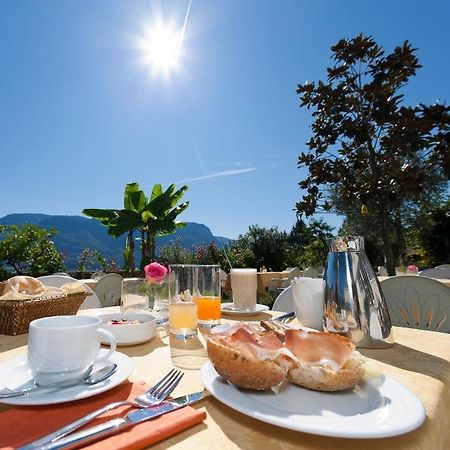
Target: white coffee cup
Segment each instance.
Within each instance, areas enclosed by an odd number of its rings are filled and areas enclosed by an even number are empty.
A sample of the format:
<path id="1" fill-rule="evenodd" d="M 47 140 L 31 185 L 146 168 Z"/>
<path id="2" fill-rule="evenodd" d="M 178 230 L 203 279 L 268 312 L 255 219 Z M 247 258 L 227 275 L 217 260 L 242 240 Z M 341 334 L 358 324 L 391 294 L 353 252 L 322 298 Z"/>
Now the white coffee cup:
<path id="1" fill-rule="evenodd" d="M 296 277 L 291 282 L 292 290 L 294 301 L 294 309 L 298 320 L 303 326 L 322 331 L 323 329 L 323 317 L 325 281 L 323 279 L 304 277 Z"/>
<path id="2" fill-rule="evenodd" d="M 27 360 L 33 374 L 34 380 L 37 384 L 47 384 L 66 379 L 83 378 L 89 375 L 94 363 L 108 359 L 116 348 L 116 340 L 110 332 L 100 328 L 101 322 L 100 318 L 88 316 L 53 316 L 34 320 L 30 323 L 29 332 Z M 110 346 L 109 350 L 106 354 L 99 356 L 101 339 L 108 342 Z"/>
<path id="3" fill-rule="evenodd" d="M 238 310 L 245 311 L 252 311 L 256 309 L 257 297 L 257 270 L 250 268 L 238 268 L 236 269 L 231 269 L 231 287 L 234 307 Z"/>

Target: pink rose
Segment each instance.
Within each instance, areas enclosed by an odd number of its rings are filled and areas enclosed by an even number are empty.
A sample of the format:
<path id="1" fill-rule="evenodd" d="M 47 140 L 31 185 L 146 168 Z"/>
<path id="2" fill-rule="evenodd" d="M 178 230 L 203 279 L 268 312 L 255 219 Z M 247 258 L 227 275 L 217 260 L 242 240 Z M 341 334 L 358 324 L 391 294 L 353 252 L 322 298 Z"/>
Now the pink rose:
<path id="1" fill-rule="evenodd" d="M 168 273 L 168 269 L 164 266 L 156 262 L 152 262 L 152 263 L 144 267 L 145 277 L 148 282 L 158 282 L 162 280 L 166 275 Z"/>

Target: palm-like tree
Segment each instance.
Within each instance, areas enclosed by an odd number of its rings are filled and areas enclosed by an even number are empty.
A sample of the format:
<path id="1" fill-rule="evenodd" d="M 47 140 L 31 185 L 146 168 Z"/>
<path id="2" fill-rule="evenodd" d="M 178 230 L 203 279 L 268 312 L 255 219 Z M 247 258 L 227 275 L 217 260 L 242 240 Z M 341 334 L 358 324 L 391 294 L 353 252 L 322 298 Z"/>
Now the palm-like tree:
<path id="1" fill-rule="evenodd" d="M 188 207 L 189 202 L 178 204 L 187 189 L 186 184 L 176 191 L 174 183 L 163 192 L 161 184 L 155 184 L 149 200 L 139 187 L 138 183 L 130 183 L 125 186 L 124 199 L 124 209 L 119 210 L 113 209 L 84 209 L 82 213 L 97 220 L 108 227 L 108 234 L 117 237 L 127 233 L 127 238 L 124 253 L 126 270 L 133 272 L 135 267 L 134 258 L 134 231 L 141 231 L 141 269 L 155 257 L 155 243 L 158 236 L 174 233 L 176 229 L 186 225 L 182 222 L 177 222 L 176 218 Z"/>

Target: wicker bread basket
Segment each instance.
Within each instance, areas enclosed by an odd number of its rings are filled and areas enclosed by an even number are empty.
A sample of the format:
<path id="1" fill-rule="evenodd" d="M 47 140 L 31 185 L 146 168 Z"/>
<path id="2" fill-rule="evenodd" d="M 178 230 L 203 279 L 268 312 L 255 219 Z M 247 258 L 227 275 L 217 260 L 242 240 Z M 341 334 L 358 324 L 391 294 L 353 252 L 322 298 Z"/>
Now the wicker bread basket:
<path id="1" fill-rule="evenodd" d="M 36 319 L 44 317 L 62 315 L 74 315 L 89 294 L 88 292 L 78 292 L 65 295 L 59 295 L 48 297 L 43 297 L 27 300 L 0 300 L 0 334 L 12 335 L 16 335 L 28 332 L 30 322 Z"/>

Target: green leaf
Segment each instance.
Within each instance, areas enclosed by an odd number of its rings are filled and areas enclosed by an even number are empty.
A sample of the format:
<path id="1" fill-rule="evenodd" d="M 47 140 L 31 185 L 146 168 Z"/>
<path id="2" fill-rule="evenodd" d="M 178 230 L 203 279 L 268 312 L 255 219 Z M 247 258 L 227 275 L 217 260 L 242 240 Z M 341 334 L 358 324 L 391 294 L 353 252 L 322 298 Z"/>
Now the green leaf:
<path id="1" fill-rule="evenodd" d="M 156 198 L 158 197 L 163 193 L 161 184 L 155 184 L 152 190 L 150 201 L 150 203 Z"/>
<path id="2" fill-rule="evenodd" d="M 145 208 L 146 202 L 146 197 L 143 191 L 139 189 L 138 183 L 130 183 L 126 185 L 124 196 L 124 208 L 133 211 L 138 212 Z"/>
<path id="3" fill-rule="evenodd" d="M 118 210 L 112 209 L 84 209 L 81 213 L 87 216 L 98 220 L 103 220 L 112 219 L 117 216 Z"/>

